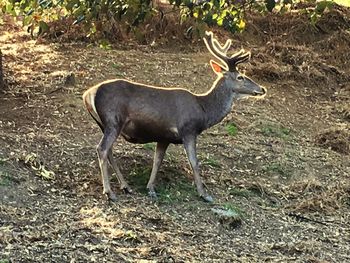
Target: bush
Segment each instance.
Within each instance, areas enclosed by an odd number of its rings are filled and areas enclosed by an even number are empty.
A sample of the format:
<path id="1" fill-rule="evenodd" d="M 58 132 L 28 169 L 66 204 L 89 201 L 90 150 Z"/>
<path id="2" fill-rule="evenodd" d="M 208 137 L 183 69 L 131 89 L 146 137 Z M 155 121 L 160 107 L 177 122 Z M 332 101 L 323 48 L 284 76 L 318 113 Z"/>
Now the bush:
<path id="1" fill-rule="evenodd" d="M 47 31 L 51 22 L 60 20 L 73 21 L 72 25 L 83 24 L 84 31 L 87 37 L 103 37 L 114 29 L 116 26 L 124 28 L 127 32 L 137 32 L 136 28 L 145 23 L 158 14 L 165 15 L 152 0 L 89 0 L 85 1 L 81 0 L 4 0 L 0 2 L 0 7 L 3 13 L 7 13 L 16 17 L 21 17 L 23 24 L 32 35 L 41 35 Z M 201 28 L 201 25 L 208 26 L 219 26 L 231 32 L 237 32 L 242 31 L 245 27 L 244 15 L 247 10 L 263 13 L 268 12 L 286 12 L 294 8 L 299 5 L 304 4 L 303 10 L 309 12 L 311 20 L 314 24 L 326 10 L 334 5 L 335 1 L 340 4 L 348 5 L 347 0 L 323 0 L 321 1 L 311 0 L 220 0 L 169 0 L 168 10 L 172 8 L 171 13 L 176 12 L 180 13 L 180 23 L 190 19 L 196 22 L 197 28 Z M 310 12 L 310 5 L 313 7 Z"/>

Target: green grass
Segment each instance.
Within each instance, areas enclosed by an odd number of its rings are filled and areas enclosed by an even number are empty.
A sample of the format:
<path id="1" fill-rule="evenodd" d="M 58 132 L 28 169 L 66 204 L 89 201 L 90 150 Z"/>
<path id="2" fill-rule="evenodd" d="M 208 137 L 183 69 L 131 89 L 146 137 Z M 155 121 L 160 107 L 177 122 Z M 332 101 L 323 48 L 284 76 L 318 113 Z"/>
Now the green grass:
<path id="1" fill-rule="evenodd" d="M 6 159 L 0 158 L 0 186 L 7 186 L 11 185 L 11 184 L 14 180 L 14 179 L 8 172 L 6 168 Z"/>
<path id="2" fill-rule="evenodd" d="M 192 185 L 190 180 L 189 180 L 175 168 L 167 167 L 165 171 L 166 175 L 159 173 L 157 174 L 156 185 L 156 190 L 158 197 L 157 201 L 160 203 L 164 203 L 169 204 L 179 202 L 183 202 L 190 199 L 194 199 L 197 195 L 195 187 Z M 136 190 L 144 194 L 148 194 L 147 185 L 151 172 L 151 168 L 147 167 L 136 166 L 132 170 L 128 179 L 132 187 Z"/>
<path id="3" fill-rule="evenodd" d="M 217 207 L 212 208 L 211 210 L 221 218 L 224 219 L 223 222 L 225 221 L 234 227 L 241 225 L 242 221 L 249 216 L 237 205 L 231 202 L 227 202 L 221 204 Z"/>
<path id="4" fill-rule="evenodd" d="M 241 217 L 242 218 L 246 216 L 245 212 L 238 206 L 236 204 L 229 202 L 225 203 L 222 204 L 222 205 L 224 209 L 231 211 L 235 213 Z"/>
<path id="5" fill-rule="evenodd" d="M 120 69 L 121 67 L 121 65 L 117 63 L 113 63 L 112 62 L 111 67 L 115 69 Z"/>
<path id="6" fill-rule="evenodd" d="M 178 203 L 184 202 L 192 199 L 196 199 L 197 195 L 196 189 L 191 183 L 191 181 L 182 174 L 177 171 L 173 171 L 170 179 L 166 182 L 159 184 L 156 189 L 158 196 L 158 202 L 167 204 Z"/>
<path id="7" fill-rule="evenodd" d="M 211 167 L 212 168 L 216 169 L 221 168 L 221 165 L 219 161 L 213 158 L 212 158 L 208 155 L 205 157 L 204 157 L 202 162 L 201 163 L 202 165 Z"/>
<path id="8" fill-rule="evenodd" d="M 227 132 L 230 136 L 234 136 L 237 135 L 238 131 L 238 130 L 237 126 L 233 123 L 228 123 L 230 124 L 227 124 L 225 128 Z"/>
<path id="9" fill-rule="evenodd" d="M 13 180 L 9 174 L 5 172 L 0 170 L 0 186 L 7 186 L 12 185 L 10 184 L 14 181 Z"/>
<path id="10" fill-rule="evenodd" d="M 265 136 L 272 137 L 276 137 L 284 139 L 289 139 L 291 135 L 291 131 L 290 129 L 279 125 L 274 123 L 266 123 L 262 125 L 260 129 L 261 133 Z"/>
<path id="11" fill-rule="evenodd" d="M 147 189 L 146 188 L 148 181 L 150 177 L 151 172 L 151 168 L 149 167 L 147 167 L 135 166 L 130 173 L 130 177 L 128 178 L 131 185 L 137 190 L 143 193 L 147 193 Z"/>
<path id="12" fill-rule="evenodd" d="M 146 143 L 142 145 L 143 149 L 148 150 L 154 150 L 156 145 L 156 143 Z"/>

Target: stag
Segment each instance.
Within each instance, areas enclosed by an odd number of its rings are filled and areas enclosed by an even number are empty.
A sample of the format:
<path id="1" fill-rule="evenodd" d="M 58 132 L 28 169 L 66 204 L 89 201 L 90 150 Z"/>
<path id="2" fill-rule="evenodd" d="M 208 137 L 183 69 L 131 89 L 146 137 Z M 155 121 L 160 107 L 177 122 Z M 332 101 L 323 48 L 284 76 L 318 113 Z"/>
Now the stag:
<path id="1" fill-rule="evenodd" d="M 266 89 L 255 82 L 237 70 L 237 65 L 246 61 L 250 58 L 250 52 L 240 51 L 231 56 L 226 55 L 231 45 L 231 40 L 227 40 L 224 47 L 215 39 L 212 32 L 207 32 L 203 39 L 207 48 L 214 57 L 221 62 L 210 60 L 210 64 L 217 77 L 210 90 L 202 94 L 195 94 L 185 89 L 177 88 L 164 88 L 141 84 L 122 79 L 111 80 L 103 82 L 87 90 L 83 95 L 83 101 L 89 113 L 102 130 L 103 136 L 97 147 L 97 152 L 103 185 L 103 192 L 110 200 L 115 201 L 116 197 L 110 186 L 108 167 L 108 161 L 116 174 L 120 184 L 120 188 L 127 192 L 132 192 L 121 172 L 117 163 L 113 157 L 112 148 L 113 142 L 121 135 L 127 142 L 142 144 L 156 141 L 156 146 L 151 174 L 147 186 L 151 198 L 156 198 L 155 185 L 156 176 L 169 144 L 183 144 L 187 157 L 192 169 L 195 183 L 199 196 L 209 203 L 214 200 L 204 187 L 200 174 L 196 148 L 196 141 L 199 134 L 210 127 L 220 122 L 231 110 L 234 101 L 248 96 L 261 97 L 266 94 Z"/>

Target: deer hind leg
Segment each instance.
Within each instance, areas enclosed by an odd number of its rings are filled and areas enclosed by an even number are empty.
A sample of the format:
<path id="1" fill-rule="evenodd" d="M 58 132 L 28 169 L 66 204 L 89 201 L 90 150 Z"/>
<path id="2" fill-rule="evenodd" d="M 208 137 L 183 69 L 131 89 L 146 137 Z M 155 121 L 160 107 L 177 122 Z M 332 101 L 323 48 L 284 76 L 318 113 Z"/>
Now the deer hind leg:
<path id="1" fill-rule="evenodd" d="M 200 197 L 204 199 L 204 201 L 209 202 L 213 202 L 213 197 L 208 194 L 204 188 L 201 177 L 200 176 L 198 160 L 196 154 L 196 138 L 194 137 L 188 137 L 190 138 L 185 138 L 184 142 L 184 146 L 190 165 L 191 165 L 194 177 L 194 181 L 197 188 L 197 191 Z"/>
<path id="2" fill-rule="evenodd" d="M 154 187 L 154 182 L 156 178 L 157 173 L 165 155 L 166 150 L 169 144 L 170 143 L 162 143 L 158 142 L 156 146 L 155 154 L 154 157 L 152 170 L 150 178 L 147 185 L 147 188 L 149 192 L 149 196 L 152 198 L 156 198 L 157 196 Z"/>
<path id="3" fill-rule="evenodd" d="M 124 190 L 127 193 L 132 193 L 132 191 L 130 187 L 124 178 L 119 168 L 117 163 L 113 157 L 112 147 L 111 147 L 108 153 L 108 160 L 117 176 L 117 178 L 120 184 L 120 189 Z"/>
<path id="4" fill-rule="evenodd" d="M 102 177 L 103 189 L 103 193 L 107 195 L 108 199 L 113 200 L 111 201 L 116 201 L 116 197 L 113 191 L 111 190 L 109 177 L 108 172 L 108 154 L 111 149 L 114 142 L 118 136 L 120 131 L 120 129 L 116 128 L 106 128 L 105 127 L 103 136 L 98 146 L 97 147 L 97 151 L 99 162 Z"/>

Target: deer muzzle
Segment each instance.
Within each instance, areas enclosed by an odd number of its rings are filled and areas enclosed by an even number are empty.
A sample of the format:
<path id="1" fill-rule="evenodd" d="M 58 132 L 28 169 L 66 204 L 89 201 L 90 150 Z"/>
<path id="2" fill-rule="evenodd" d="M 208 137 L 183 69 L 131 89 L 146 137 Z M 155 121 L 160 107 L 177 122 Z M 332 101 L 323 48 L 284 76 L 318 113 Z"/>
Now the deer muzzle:
<path id="1" fill-rule="evenodd" d="M 268 90 L 264 87 L 261 87 L 261 90 L 259 91 L 254 91 L 254 96 L 263 97 L 266 95 L 267 91 Z"/>

